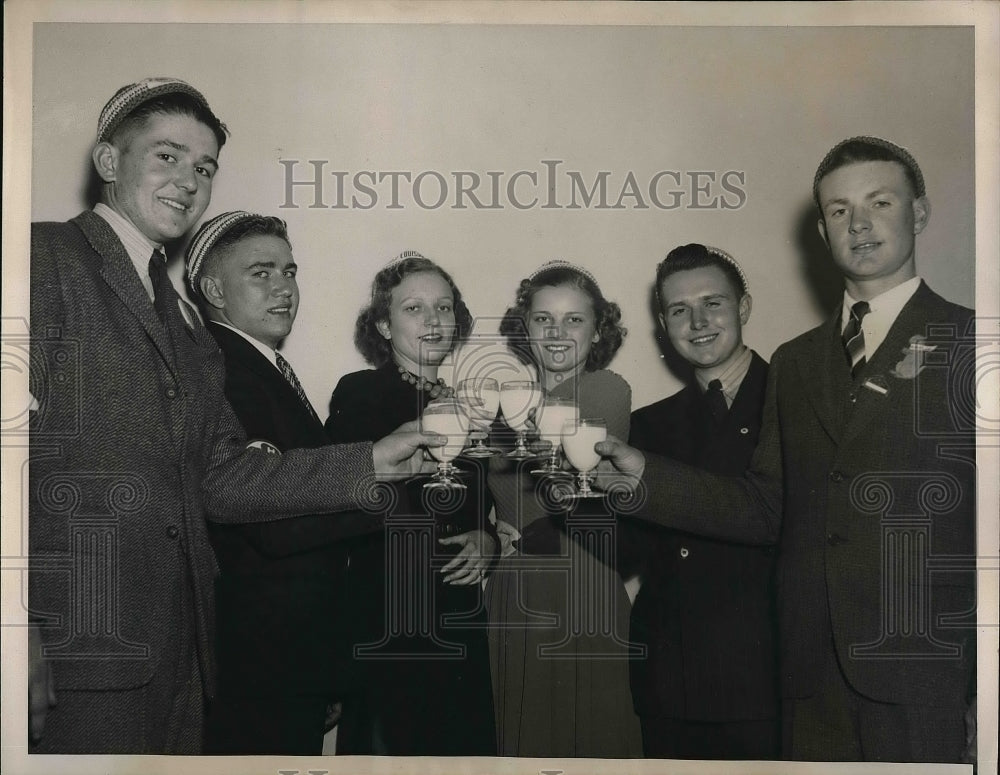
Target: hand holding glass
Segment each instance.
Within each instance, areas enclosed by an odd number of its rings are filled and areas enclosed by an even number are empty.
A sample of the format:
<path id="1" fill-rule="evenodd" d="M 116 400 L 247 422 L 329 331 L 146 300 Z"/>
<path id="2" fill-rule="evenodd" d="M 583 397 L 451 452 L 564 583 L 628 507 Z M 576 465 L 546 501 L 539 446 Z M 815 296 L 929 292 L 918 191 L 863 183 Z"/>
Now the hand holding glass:
<path id="1" fill-rule="evenodd" d="M 600 461 L 600 456 L 594 449 L 594 445 L 607 439 L 607 429 L 605 420 L 601 418 L 586 418 L 567 422 L 562 427 L 562 444 L 564 453 L 568 461 L 578 472 L 578 491 L 569 497 L 579 498 L 600 497 L 600 494 L 593 491 L 590 486 L 592 480 L 591 473 L 597 466 Z"/>

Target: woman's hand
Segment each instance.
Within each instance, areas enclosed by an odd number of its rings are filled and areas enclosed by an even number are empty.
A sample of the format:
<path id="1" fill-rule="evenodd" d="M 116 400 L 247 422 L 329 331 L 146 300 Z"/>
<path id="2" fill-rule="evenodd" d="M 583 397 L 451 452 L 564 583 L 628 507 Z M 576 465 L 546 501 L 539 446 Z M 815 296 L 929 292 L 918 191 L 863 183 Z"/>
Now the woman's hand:
<path id="1" fill-rule="evenodd" d="M 443 545 L 460 545 L 461 549 L 441 570 L 445 583 L 460 585 L 468 585 L 480 583 L 484 577 L 492 558 L 497 552 L 497 541 L 483 530 L 474 530 L 459 535 L 439 539 L 438 542 Z"/>
<path id="2" fill-rule="evenodd" d="M 503 520 L 497 519 L 496 524 L 497 533 L 500 540 L 500 556 L 505 557 L 517 551 L 517 550 L 511 543 L 520 539 L 522 534 L 511 524 Z"/>

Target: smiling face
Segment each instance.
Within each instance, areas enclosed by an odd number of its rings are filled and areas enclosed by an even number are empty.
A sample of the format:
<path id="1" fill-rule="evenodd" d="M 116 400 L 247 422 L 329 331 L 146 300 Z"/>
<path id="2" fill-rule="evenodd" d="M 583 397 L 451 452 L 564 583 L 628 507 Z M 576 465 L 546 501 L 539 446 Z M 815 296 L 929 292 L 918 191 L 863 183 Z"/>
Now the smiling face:
<path id="1" fill-rule="evenodd" d="M 299 298 L 296 276 L 297 270 L 290 247 L 284 239 L 271 235 L 252 235 L 219 250 L 199 282 L 205 299 L 211 305 L 210 316 L 239 329 L 272 349 L 276 349 L 281 340 L 290 333 L 297 313 Z"/>
<path id="2" fill-rule="evenodd" d="M 578 375 L 584 370 L 591 346 L 600 340 L 593 302 L 588 294 L 570 283 L 557 286 L 543 286 L 533 294 L 527 316 L 527 327 L 533 353 L 536 361 L 544 375 L 546 387 L 550 388 L 566 377 Z"/>
<path id="3" fill-rule="evenodd" d="M 833 260 L 844 276 L 848 292 L 855 300 L 868 300 L 915 276 L 915 236 L 925 228 L 929 215 L 929 204 L 925 196 L 916 199 L 901 164 L 888 161 L 858 162 L 835 169 L 820 181 L 817 191 L 822 214 L 817 227 L 830 249 Z"/>
<path id="4" fill-rule="evenodd" d="M 659 319 L 675 349 L 697 371 L 701 372 L 710 379 L 721 375 L 743 351 L 742 326 L 749 320 L 752 299 L 747 293 L 740 297 L 739 292 L 721 269 L 715 265 L 675 272 L 665 277 L 660 288 L 661 309 Z"/>
<path id="5" fill-rule="evenodd" d="M 172 114 L 153 114 L 137 129 L 127 133 L 114 144 L 105 142 L 96 146 L 93 157 L 98 172 L 105 184 L 101 200 L 132 223 L 142 234 L 155 243 L 165 243 L 181 237 L 198 221 L 210 202 L 213 178 L 217 169 L 218 143 L 211 129 L 191 116 Z"/>
<path id="6" fill-rule="evenodd" d="M 456 323 L 453 294 L 450 286 L 440 274 L 430 271 L 422 271 L 407 275 L 392 291 L 388 319 L 377 323 L 378 332 L 390 341 L 394 361 L 412 373 L 434 378 L 437 367 L 453 347 L 456 330 Z"/>

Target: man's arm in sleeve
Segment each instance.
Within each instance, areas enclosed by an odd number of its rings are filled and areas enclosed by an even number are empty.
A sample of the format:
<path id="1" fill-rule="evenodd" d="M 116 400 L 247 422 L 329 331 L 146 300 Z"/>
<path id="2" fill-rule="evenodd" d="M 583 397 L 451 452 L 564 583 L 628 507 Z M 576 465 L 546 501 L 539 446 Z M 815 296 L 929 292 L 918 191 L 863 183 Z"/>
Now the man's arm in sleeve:
<path id="1" fill-rule="evenodd" d="M 379 482 L 403 479 L 434 470 L 434 464 L 423 459 L 423 446 L 444 444 L 445 437 L 418 432 L 416 423 L 408 423 L 375 443 L 365 442 L 330 445 L 313 449 L 298 449 L 275 455 L 246 447 L 245 435 L 230 405 L 223 399 L 220 418 L 202 480 L 205 509 L 213 520 L 224 523 L 243 523 L 279 519 L 319 512 L 340 512 L 364 508 L 382 501 Z"/>
<path id="2" fill-rule="evenodd" d="M 632 507 L 624 500 L 621 513 L 671 528 L 707 537 L 757 545 L 776 544 L 781 530 L 783 494 L 781 431 L 777 408 L 777 384 L 781 366 L 781 355 L 777 352 L 769 370 L 769 379 L 763 412 L 761 437 L 746 475 L 735 477 L 712 474 L 662 456 L 647 454 L 635 496 L 640 500 Z"/>

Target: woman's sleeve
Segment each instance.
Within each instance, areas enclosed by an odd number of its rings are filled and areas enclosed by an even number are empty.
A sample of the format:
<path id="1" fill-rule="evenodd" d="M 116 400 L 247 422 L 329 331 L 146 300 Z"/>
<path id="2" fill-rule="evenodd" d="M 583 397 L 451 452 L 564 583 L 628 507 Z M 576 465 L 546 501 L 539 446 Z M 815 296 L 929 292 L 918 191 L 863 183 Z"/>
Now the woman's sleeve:
<path id="1" fill-rule="evenodd" d="M 608 433 L 625 441 L 629 436 L 631 405 L 631 389 L 626 380 L 614 372 L 604 370 L 588 375 L 581 383 L 580 408 L 582 416 L 603 417 L 607 424 Z"/>
<path id="2" fill-rule="evenodd" d="M 330 414 L 325 424 L 327 434 L 333 443 L 347 443 L 363 441 L 375 441 L 379 438 L 373 433 L 379 425 L 377 414 L 378 406 L 373 395 L 374 391 L 370 389 L 364 372 L 344 376 L 338 383 L 332 395 L 329 406 Z"/>

